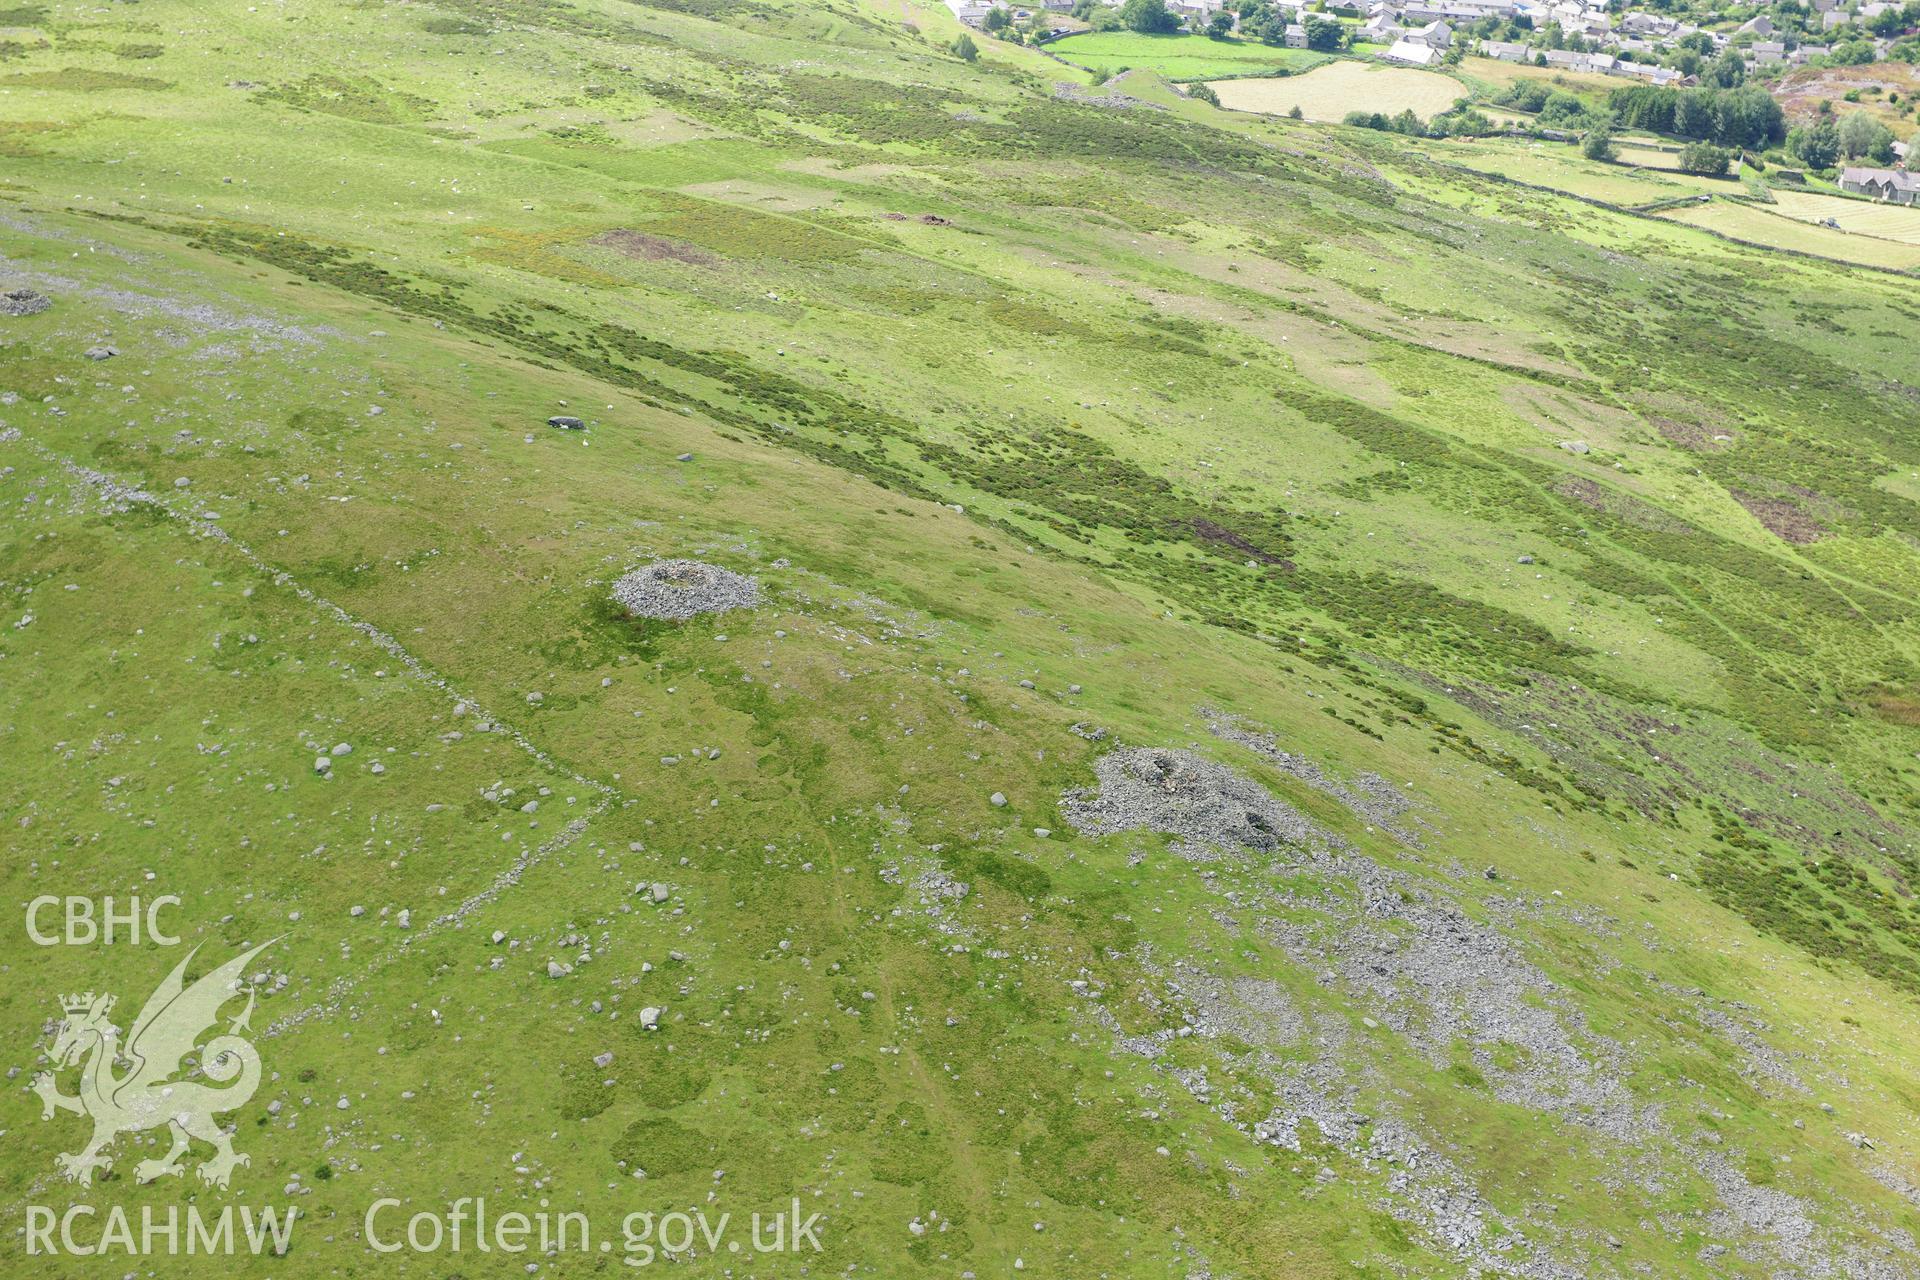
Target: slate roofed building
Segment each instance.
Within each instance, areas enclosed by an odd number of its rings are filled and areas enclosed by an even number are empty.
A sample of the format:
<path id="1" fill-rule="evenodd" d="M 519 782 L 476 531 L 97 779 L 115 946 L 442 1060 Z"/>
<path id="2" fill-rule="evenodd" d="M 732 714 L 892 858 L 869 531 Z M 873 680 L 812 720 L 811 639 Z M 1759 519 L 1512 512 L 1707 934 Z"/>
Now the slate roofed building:
<path id="1" fill-rule="evenodd" d="M 1404 30 L 1390 13 L 1382 12 L 1369 19 L 1358 31 L 1358 38 L 1361 42 L 1392 45 L 1404 36 Z"/>
<path id="2" fill-rule="evenodd" d="M 1899 204 L 1912 205 L 1920 202 L 1920 174 L 1903 170 L 1848 167 L 1841 172 L 1840 185 L 1843 190 Z"/>

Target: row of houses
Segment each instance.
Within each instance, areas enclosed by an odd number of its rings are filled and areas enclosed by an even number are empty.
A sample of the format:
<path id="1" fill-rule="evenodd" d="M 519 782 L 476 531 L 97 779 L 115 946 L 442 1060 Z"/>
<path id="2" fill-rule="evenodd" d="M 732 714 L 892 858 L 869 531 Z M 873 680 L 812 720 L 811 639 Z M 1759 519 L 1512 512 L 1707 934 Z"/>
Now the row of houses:
<path id="1" fill-rule="evenodd" d="M 1516 63 L 1533 63 L 1543 57 L 1548 67 L 1564 71 L 1605 74 L 1637 79 L 1659 86 L 1679 86 L 1690 82 L 1675 69 L 1601 53 L 1585 53 L 1562 50 L 1537 50 L 1523 44 L 1511 42 L 1485 41 L 1480 44 L 1479 51 L 1483 56 Z"/>
<path id="2" fill-rule="evenodd" d="M 1368 9 L 1369 25 L 1362 29 L 1361 38 L 1391 44 L 1405 34 L 1405 26 L 1438 21 L 1458 26 L 1488 18 L 1526 18 L 1536 30 L 1557 25 L 1564 33 L 1605 43 L 1637 58 L 1627 58 L 1628 70 L 1619 73 L 1663 83 L 1667 80 L 1636 68 L 1654 62 L 1662 49 L 1698 28 L 1662 14 L 1636 10 L 1615 20 L 1604 0 L 1374 0 Z M 1418 63 L 1432 59 L 1416 51 L 1423 41 L 1412 41 L 1408 48 L 1384 55 L 1394 60 Z M 1512 61 L 1534 61 L 1534 50 L 1518 53 L 1522 45 L 1492 42 L 1507 51 L 1490 55 Z M 1723 45 L 1729 37 L 1717 34 L 1716 42 Z"/>
<path id="3" fill-rule="evenodd" d="M 946 5 L 958 21 L 977 30 L 983 27 L 989 14 L 997 7 L 1008 8 L 1016 19 L 1024 19 L 1034 8 L 1055 12 L 1066 12 L 1071 10 L 1074 0 L 1026 0 L 1017 8 L 997 0 L 945 0 Z M 1216 9 L 1224 0 L 1213 0 Z"/>
<path id="4" fill-rule="evenodd" d="M 1486 56 L 1513 62 L 1533 62 L 1542 54 L 1550 67 L 1628 77 L 1659 85 L 1687 83 L 1677 71 L 1654 64 L 1661 51 L 1701 29 L 1663 14 L 1638 9 L 1624 14 L 1616 23 L 1603 0 L 1370 0 L 1357 39 L 1388 46 L 1383 58 L 1408 65 L 1427 66 L 1441 61 L 1450 45 L 1453 27 L 1488 19 L 1528 18 L 1536 29 L 1552 23 L 1566 33 L 1601 42 L 1620 51 L 1618 55 L 1537 49 L 1515 42 L 1487 41 L 1479 49 Z M 1790 49 L 1784 41 L 1767 38 L 1776 32 L 1771 19 L 1761 13 L 1737 30 L 1757 37 L 1746 50 L 1750 59 L 1760 65 L 1799 65 L 1831 52 L 1828 45 L 1802 44 Z M 1875 0 L 1851 14 L 1838 7 L 1841 0 L 1809 0 L 1830 28 L 1898 7 L 1887 0 Z M 997 5 L 1005 6 L 1009 0 L 944 0 L 958 21 L 979 28 Z M 1231 0 L 1166 0 L 1170 11 L 1203 23 L 1226 9 Z M 1311 0 L 1272 0 L 1277 8 L 1295 11 L 1285 31 L 1286 46 L 1306 48 L 1304 13 Z M 1026 0 L 1024 9 L 1070 10 L 1074 0 Z M 1719 49 L 1731 41 L 1726 33 L 1707 33 Z M 1102 0 L 1116 6 L 1122 0 Z"/>
<path id="5" fill-rule="evenodd" d="M 1539 51 L 1519 42 L 1483 41 L 1477 49 L 1484 56 L 1516 63 L 1533 63 L 1543 57 L 1549 67 L 1634 78 L 1662 86 L 1686 83 L 1685 77 L 1673 69 L 1613 55 L 1556 50 Z M 1376 12 L 1360 30 L 1360 40 L 1390 45 L 1382 58 L 1411 66 L 1429 66 L 1441 60 L 1452 44 L 1452 27 L 1446 20 L 1435 20 L 1414 29 L 1401 27 L 1390 11 Z"/>
<path id="6" fill-rule="evenodd" d="M 1368 7 L 1368 14 L 1396 13 L 1406 21 L 1417 24 L 1438 21 L 1460 24 L 1472 23 L 1485 18 L 1509 19 L 1519 15 L 1521 8 L 1519 0 L 1406 0 L 1402 4 L 1376 3 Z"/>

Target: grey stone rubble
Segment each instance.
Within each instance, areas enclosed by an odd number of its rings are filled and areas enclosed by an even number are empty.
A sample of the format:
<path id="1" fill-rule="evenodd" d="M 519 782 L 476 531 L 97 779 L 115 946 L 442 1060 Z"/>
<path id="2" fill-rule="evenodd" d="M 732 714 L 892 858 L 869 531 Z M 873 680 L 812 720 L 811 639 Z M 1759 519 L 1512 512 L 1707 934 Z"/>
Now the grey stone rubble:
<path id="1" fill-rule="evenodd" d="M 1056 82 L 1053 87 L 1053 96 L 1058 99 L 1078 104 L 1121 110 L 1140 108 L 1163 111 L 1167 108 L 1156 103 L 1111 89 L 1103 93 L 1078 85 L 1066 82 Z"/>
<path id="2" fill-rule="evenodd" d="M 1094 791 L 1070 791 L 1062 798 L 1061 811 L 1074 830 L 1091 837 L 1144 828 L 1177 836 L 1193 856 L 1204 858 L 1218 846 L 1234 846 L 1273 852 L 1284 843 L 1300 846 L 1322 838 L 1316 826 L 1253 782 L 1219 764 L 1185 750 L 1123 747 L 1111 751 L 1094 764 L 1099 786 Z"/>
<path id="3" fill-rule="evenodd" d="M 1436 1243 L 1491 1275 L 1519 1276 L 1531 1280 L 1580 1280 L 1589 1273 L 1548 1258 L 1520 1223 L 1483 1199 L 1470 1178 L 1433 1143 L 1386 1110 L 1364 1105 L 1353 1063 L 1339 1052 L 1349 1031 L 1344 1018 L 1326 1012 L 1306 1021 L 1278 986 L 1230 984 L 1183 967 L 1169 982 L 1170 993 L 1195 1000 L 1195 1012 L 1182 1027 L 1140 1036 L 1123 1036 L 1111 1011 L 1096 1005 L 1092 1016 L 1116 1035 L 1118 1046 L 1161 1064 L 1168 1044 L 1185 1033 L 1209 1037 L 1232 1035 L 1258 1046 L 1252 1059 L 1235 1065 L 1267 1077 L 1279 1102 L 1266 1118 L 1249 1118 L 1214 1096 L 1204 1069 L 1169 1071 L 1197 1099 L 1255 1140 L 1303 1155 L 1317 1142 L 1300 1131 L 1310 1121 L 1323 1142 L 1332 1144 L 1366 1171 L 1383 1175 L 1385 1195 L 1375 1203 L 1390 1216 L 1430 1235 Z M 1308 1061 L 1278 1059 L 1269 1049 L 1308 1034 L 1320 1055 Z M 1322 1182 L 1339 1177 L 1331 1166 L 1322 1166 Z M 1370 1067 L 1362 1069 L 1369 1086 L 1379 1085 Z M 1221 1009 L 1226 1001 L 1240 1006 L 1230 1014 Z"/>
<path id="4" fill-rule="evenodd" d="M 1685 990 L 1662 983 L 1663 988 L 1678 999 L 1689 1003 L 1696 1019 L 1737 1046 L 1743 1053 L 1744 1061 L 1739 1068 L 1743 1076 L 1758 1077 L 1802 1095 L 1811 1095 L 1811 1090 L 1794 1070 L 1788 1057 L 1761 1037 L 1760 1032 L 1769 1029 L 1767 1024 L 1756 1017 L 1749 1006 L 1727 1001 L 1724 1009 L 1708 1002 L 1712 999 L 1699 989 Z"/>
<path id="5" fill-rule="evenodd" d="M 1267 762 L 1344 805 L 1354 815 L 1389 832 L 1403 843 L 1419 849 L 1421 842 L 1413 827 L 1419 823 L 1418 818 L 1407 820 L 1414 803 L 1389 781 L 1373 773 L 1361 773 L 1346 783 L 1335 778 L 1315 762 L 1281 749 L 1273 735 L 1254 727 L 1242 719 L 1202 707 L 1200 713 L 1215 736 L 1254 751 Z"/>
<path id="6" fill-rule="evenodd" d="M 1307 877 L 1316 887 L 1309 895 L 1282 889 L 1232 903 L 1269 913 L 1261 929 L 1296 960 L 1361 994 L 1373 1015 L 1420 1046 L 1440 1068 L 1462 1040 L 1503 1099 L 1561 1116 L 1620 1140 L 1644 1139 L 1658 1121 L 1637 1107 L 1625 1085 L 1623 1054 L 1613 1042 L 1587 1032 L 1572 1002 L 1498 929 L 1474 918 L 1412 876 L 1378 865 L 1241 775 L 1189 752 L 1123 748 L 1110 753 L 1094 766 L 1101 785 L 1096 800 L 1074 792 L 1063 798 L 1062 811 L 1083 835 L 1142 828 L 1179 836 L 1188 857 L 1209 862 L 1234 847 L 1286 855 L 1270 869 L 1276 876 Z M 1507 1072 L 1496 1064 L 1492 1051 L 1503 1042 L 1527 1049 L 1526 1066 Z"/>
<path id="7" fill-rule="evenodd" d="M 734 573 L 714 565 L 687 559 L 671 559 L 654 562 L 620 578 L 613 587 L 613 597 L 630 615 L 658 620 L 683 621 L 702 614 L 754 608 L 760 603 L 759 583 L 755 578 Z"/>
<path id="8" fill-rule="evenodd" d="M 1260 929 L 1327 990 L 1373 1014 L 1360 1020 L 1369 1030 L 1387 1024 L 1443 1070 L 1462 1045 L 1498 1097 L 1587 1129 L 1609 1147 L 1662 1148 L 1707 1173 L 1720 1197 L 1714 1225 L 1742 1254 L 1793 1274 L 1872 1278 L 1895 1275 L 1880 1247 L 1861 1248 L 1814 1225 L 1798 1198 L 1751 1185 L 1730 1163 L 1709 1170 L 1653 1104 L 1642 1104 L 1625 1082 L 1633 1066 L 1625 1047 L 1589 1028 L 1576 1006 L 1498 925 L 1517 923 L 1531 908 L 1495 895 L 1478 902 L 1474 913 L 1414 875 L 1380 865 L 1245 777 L 1189 751 L 1120 747 L 1094 764 L 1098 788 L 1065 793 L 1061 811 L 1082 835 L 1151 830 L 1175 836 L 1174 850 L 1201 866 L 1200 877 L 1235 911 L 1255 911 Z M 1167 987 L 1188 1008 L 1179 1027 L 1122 1039 L 1122 1047 L 1157 1060 L 1174 1036 L 1229 1036 L 1258 1047 L 1234 1065 L 1267 1076 L 1279 1102 L 1265 1119 L 1237 1115 L 1213 1098 L 1203 1069 L 1173 1072 L 1194 1096 L 1261 1140 L 1298 1151 L 1305 1121 L 1369 1169 L 1385 1172 L 1392 1195 L 1381 1207 L 1429 1232 L 1463 1258 L 1496 1273 L 1545 1278 L 1591 1275 L 1541 1238 L 1585 1252 L 1548 1217 L 1509 1218 L 1484 1201 L 1470 1177 L 1370 1091 L 1372 1115 L 1363 1108 L 1348 1019 L 1337 1012 L 1302 1015 L 1279 985 L 1241 979 L 1231 982 L 1183 966 Z M 1271 1053 L 1300 1036 L 1303 1026 L 1313 1042 L 1311 1058 Z M 1502 1045 L 1523 1049 L 1520 1066 L 1505 1068 L 1494 1056 Z M 1118 1035 L 1118 1025 L 1096 1005 L 1094 1015 Z M 1269 741 L 1251 744 L 1270 757 L 1276 750 Z M 1263 864 L 1245 853 L 1279 855 Z"/>
<path id="9" fill-rule="evenodd" d="M 1693 1154 L 1697 1170 L 1717 1190 L 1722 1206 L 1708 1215 L 1716 1232 L 1736 1238 L 1743 1234 L 1762 1237 L 1768 1248 L 1750 1242 L 1734 1251 L 1746 1260 L 1768 1268 L 1772 1275 L 1841 1276 L 1851 1280 L 1911 1280 L 1912 1270 L 1877 1250 L 1871 1254 L 1849 1246 L 1837 1251 L 1812 1216 L 1812 1207 L 1799 1197 L 1770 1186 L 1755 1186 L 1720 1150 L 1696 1149 Z"/>
<path id="10" fill-rule="evenodd" d="M 38 291 L 30 288 L 19 288 L 0 293 L 0 315 L 16 317 L 30 316 L 47 310 L 51 305 L 51 299 Z"/>

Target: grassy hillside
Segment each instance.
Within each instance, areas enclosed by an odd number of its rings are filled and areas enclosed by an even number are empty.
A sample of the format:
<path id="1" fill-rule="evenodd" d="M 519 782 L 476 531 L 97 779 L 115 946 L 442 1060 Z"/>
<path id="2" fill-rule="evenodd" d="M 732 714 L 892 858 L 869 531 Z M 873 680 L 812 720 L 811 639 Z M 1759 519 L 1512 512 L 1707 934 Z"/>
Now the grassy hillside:
<path id="1" fill-rule="evenodd" d="M 1920 483 L 1912 278 L 1756 248 L 1481 171 L 1474 152 L 1204 107 L 1142 72 L 1105 85 L 1039 53 L 985 41 L 977 64 L 952 56 L 946 11 L 884 1 L 148 1 L 0 12 L 0 289 L 37 289 L 52 306 L 0 324 L 0 801 L 8 897 L 171 895 L 197 970 L 266 940 L 252 1028 L 266 1074 L 236 1126 L 232 1187 L 134 1176 L 166 1139 L 124 1138 L 90 1188 L 58 1176 L 87 1127 L 34 1095 L 68 992 L 115 992 L 122 1027 L 185 949 L 0 943 L 0 1023 L 14 1034 L 0 1179 L 12 1267 L 101 1276 L 205 1274 L 194 1257 L 25 1258 L 29 1206 L 296 1205 L 290 1254 L 223 1263 L 233 1276 L 618 1274 L 626 1213 L 817 1211 L 821 1253 L 682 1252 L 691 1274 L 932 1276 L 1907 1276 L 1920 1269 L 1919 876 Z M 578 1209 L 613 1252 L 376 1254 L 364 1215 L 391 1197 L 381 1231 L 470 1195 L 499 1212 Z M 626 618 L 610 599 L 622 573 L 681 557 L 757 577 L 760 606 L 674 624 Z"/>

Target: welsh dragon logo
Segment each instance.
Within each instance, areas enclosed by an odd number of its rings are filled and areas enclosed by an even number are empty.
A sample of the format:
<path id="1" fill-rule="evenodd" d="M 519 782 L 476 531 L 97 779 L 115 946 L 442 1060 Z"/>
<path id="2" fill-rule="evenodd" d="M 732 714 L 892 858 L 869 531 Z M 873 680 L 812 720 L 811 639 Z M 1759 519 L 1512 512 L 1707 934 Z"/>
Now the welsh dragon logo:
<path id="1" fill-rule="evenodd" d="M 92 1138 L 80 1152 L 55 1157 L 65 1178 L 89 1187 L 95 1171 L 112 1165 L 105 1151 L 121 1135 L 167 1126 L 173 1145 L 163 1158 L 140 1161 L 134 1176 L 140 1184 L 184 1172 L 180 1162 L 194 1139 L 212 1146 L 216 1154 L 198 1165 L 197 1174 L 203 1182 L 225 1189 L 236 1165 L 250 1164 L 249 1157 L 234 1150 L 231 1137 L 213 1118 L 243 1106 L 257 1090 L 261 1071 L 259 1053 L 239 1032 L 248 1029 L 255 996 L 249 987 L 246 1008 L 220 1033 L 198 1048 L 201 1075 L 223 1087 L 175 1078 L 202 1033 L 215 1024 L 222 1006 L 238 996 L 246 965 L 270 944 L 269 940 L 186 985 L 183 975 L 195 952 L 190 952 L 147 999 L 122 1046 L 119 1029 L 108 1020 L 115 997 L 90 993 L 62 998 L 64 1020 L 56 1033 L 51 1055 L 59 1071 L 83 1062 L 77 1096 L 60 1093 L 54 1072 L 40 1072 L 32 1083 L 43 1104 L 43 1121 L 61 1110 L 87 1116 L 95 1124 Z"/>

